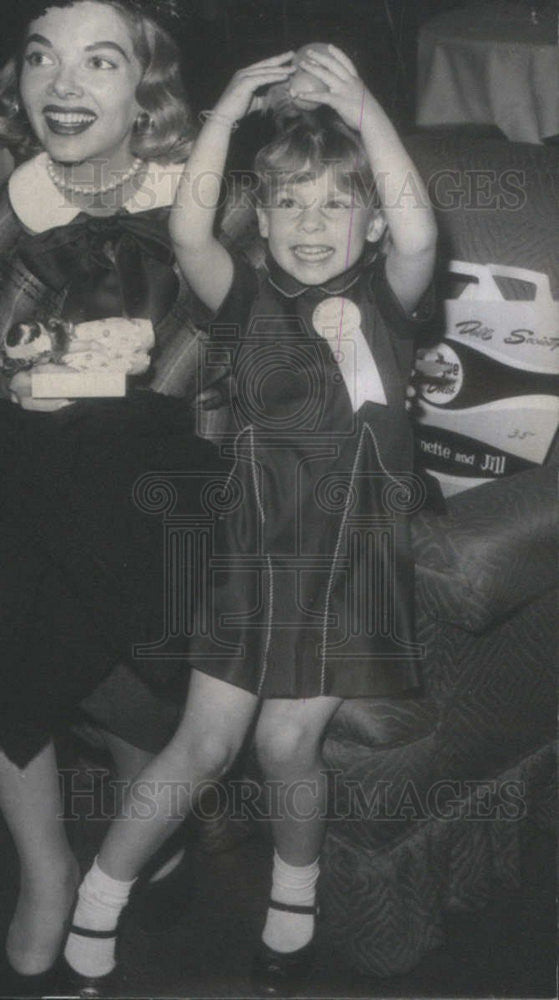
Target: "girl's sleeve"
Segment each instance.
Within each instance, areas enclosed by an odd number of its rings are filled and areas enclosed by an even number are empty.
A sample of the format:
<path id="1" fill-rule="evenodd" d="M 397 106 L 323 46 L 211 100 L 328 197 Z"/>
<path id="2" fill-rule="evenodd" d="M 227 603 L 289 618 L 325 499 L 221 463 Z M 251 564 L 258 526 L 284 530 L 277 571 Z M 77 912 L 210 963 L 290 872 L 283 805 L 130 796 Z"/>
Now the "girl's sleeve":
<path id="1" fill-rule="evenodd" d="M 242 254 L 232 253 L 232 257 L 234 269 L 232 283 L 228 293 L 219 309 L 210 318 L 205 326 L 208 339 L 203 368 L 204 376 L 204 386 L 207 387 L 232 375 L 236 350 L 240 344 L 246 330 L 258 287 L 258 278 L 256 270 L 247 258 Z"/>
<path id="2" fill-rule="evenodd" d="M 210 318 L 206 325 L 211 340 L 226 338 L 239 341 L 248 324 L 252 306 L 255 300 L 258 288 L 258 276 L 255 268 L 244 254 L 232 252 L 231 255 L 234 269 L 232 283 L 228 293 L 221 306 Z"/>

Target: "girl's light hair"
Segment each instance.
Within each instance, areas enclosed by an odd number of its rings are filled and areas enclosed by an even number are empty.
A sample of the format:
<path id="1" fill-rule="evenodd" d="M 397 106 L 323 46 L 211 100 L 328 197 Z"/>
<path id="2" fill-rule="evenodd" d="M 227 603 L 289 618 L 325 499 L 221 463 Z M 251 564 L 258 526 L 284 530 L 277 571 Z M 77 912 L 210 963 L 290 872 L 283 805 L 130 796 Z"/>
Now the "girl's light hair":
<path id="1" fill-rule="evenodd" d="M 94 0 L 94 2 L 114 8 L 128 26 L 135 54 L 142 68 L 142 78 L 137 88 L 136 100 L 146 115 L 141 115 L 132 136 L 130 152 L 144 160 L 181 161 L 188 157 L 192 143 L 193 131 L 191 116 L 180 73 L 180 55 L 176 44 L 169 34 L 153 20 L 119 0 Z M 20 51 L 10 58 L 0 71 L 0 143 L 9 148 L 18 162 L 41 150 L 22 107 L 19 94 L 19 82 L 25 38 L 21 41 Z M 52 7 L 73 7 L 84 0 L 53 0 Z M 45 1 L 45 9 L 49 10 L 49 2 Z"/>
<path id="2" fill-rule="evenodd" d="M 259 202 L 265 206 L 270 205 L 276 191 L 288 183 L 294 183 L 318 177 L 328 168 L 334 168 L 337 186 L 343 190 L 351 190 L 355 197 L 365 200 L 366 204 L 374 207 L 378 205 L 373 176 L 367 155 L 359 135 L 347 126 L 338 115 L 329 109 L 315 112 L 303 112 L 295 118 L 284 120 L 285 130 L 279 132 L 272 141 L 260 150 L 256 156 L 254 167 L 258 181 L 256 195 Z"/>

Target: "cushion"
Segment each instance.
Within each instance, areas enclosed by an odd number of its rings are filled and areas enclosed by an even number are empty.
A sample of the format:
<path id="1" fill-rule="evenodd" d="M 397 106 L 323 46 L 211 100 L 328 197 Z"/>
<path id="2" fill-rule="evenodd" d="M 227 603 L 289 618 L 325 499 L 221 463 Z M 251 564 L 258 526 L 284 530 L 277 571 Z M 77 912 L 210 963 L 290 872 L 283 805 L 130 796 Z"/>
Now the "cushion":
<path id="1" fill-rule="evenodd" d="M 352 741 L 369 747 L 397 745 L 418 740 L 433 730 L 437 719 L 437 709 L 429 698 L 412 696 L 403 698 L 372 698 L 350 699 L 343 702 L 328 727 L 328 739 L 333 740 Z"/>
<path id="2" fill-rule="evenodd" d="M 416 580 L 418 599 L 432 618 L 457 625 L 472 632 L 481 632 L 557 585 L 557 563 L 559 508 L 557 502 L 557 470 L 552 467 L 542 467 L 469 490 L 450 499 L 446 516 L 424 511 L 413 519 L 413 541 L 417 570 Z"/>

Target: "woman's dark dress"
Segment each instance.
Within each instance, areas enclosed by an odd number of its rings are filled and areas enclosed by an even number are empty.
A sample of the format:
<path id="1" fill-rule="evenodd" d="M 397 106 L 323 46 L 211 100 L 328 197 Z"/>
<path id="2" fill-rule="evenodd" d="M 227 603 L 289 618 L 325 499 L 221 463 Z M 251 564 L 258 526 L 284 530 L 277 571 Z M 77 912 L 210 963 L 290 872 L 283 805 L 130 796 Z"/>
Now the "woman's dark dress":
<path id="1" fill-rule="evenodd" d="M 391 694 L 417 685 L 419 649 L 413 637 L 413 566 L 409 538 L 409 515 L 419 509 L 425 497 L 424 485 L 413 473 L 413 441 L 404 403 L 419 323 L 406 317 L 385 279 L 383 257 L 370 250 L 352 268 L 322 286 L 303 286 L 270 259 L 266 269 L 254 270 L 243 257 L 237 257 L 231 292 L 210 327 L 213 358 L 230 361 L 235 379 L 228 448 L 235 463 L 216 530 L 216 549 L 209 593 L 213 631 L 206 643 L 193 643 L 192 661 L 199 669 L 264 697 L 306 698 L 324 695 L 351 697 Z M 321 330 L 320 317 L 345 327 L 339 347 L 349 360 L 345 368 Z M 421 308 L 425 319 L 429 296 Z"/>
<path id="2" fill-rule="evenodd" d="M 55 413 L 28 412 L 6 400 L 0 400 L 1 448 L 0 617 L 0 746 L 20 767 L 33 757 L 77 705 L 122 657 L 130 659 L 133 644 L 157 640 L 162 630 L 163 581 L 163 540 L 161 518 L 147 516 L 133 501 L 133 483 L 147 472 L 216 468 L 215 448 L 196 437 L 187 403 L 136 386 L 125 399 L 82 400 Z M 10 252 L 4 256 L 3 304 L 9 300 L 20 274 L 52 293 L 51 302 L 59 301 L 61 315 L 73 322 L 118 315 L 150 318 L 156 327 L 176 304 L 179 287 L 167 234 L 167 207 L 130 214 L 124 211 L 105 220 L 80 214 L 68 224 L 32 235 L 20 226 Z M 44 301 L 17 318 L 44 313 Z M 194 496 L 185 500 L 193 509 L 198 501 Z M 151 674 L 157 683 L 157 665 Z"/>

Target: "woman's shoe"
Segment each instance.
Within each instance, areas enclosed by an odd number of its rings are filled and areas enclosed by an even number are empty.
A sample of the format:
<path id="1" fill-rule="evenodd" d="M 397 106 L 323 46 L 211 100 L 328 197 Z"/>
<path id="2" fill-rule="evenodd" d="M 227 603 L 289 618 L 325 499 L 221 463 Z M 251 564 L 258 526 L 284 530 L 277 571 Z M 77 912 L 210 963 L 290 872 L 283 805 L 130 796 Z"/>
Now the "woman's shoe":
<path id="1" fill-rule="evenodd" d="M 311 977 L 316 961 L 316 947 L 314 938 L 303 947 L 292 952 L 277 952 L 261 941 L 254 957 L 251 975 L 251 985 L 256 997 L 271 997 L 286 998 L 299 993 Z M 319 910 L 313 906 L 305 906 L 289 905 L 270 900 L 269 907 L 283 911 L 316 916 Z"/>
<path id="2" fill-rule="evenodd" d="M 1 975 L 3 995 L 21 998 L 35 998 L 58 993 L 61 959 L 57 960 L 53 966 L 41 973 L 28 975 L 16 971 L 10 964 L 6 956 Z"/>
<path id="3" fill-rule="evenodd" d="M 58 954 L 50 968 L 41 973 L 33 974 L 25 974 L 16 971 L 11 964 L 6 953 L 4 953 L 3 963 L 0 959 L 0 982 L 3 989 L 7 991 L 4 996 L 11 996 L 19 998 L 35 998 L 45 996 L 54 995 L 60 992 L 59 986 L 62 968 L 64 963 L 62 954 Z M 63 926 L 62 941 L 66 938 L 71 922 L 71 917 L 74 907 L 72 906 Z"/>

